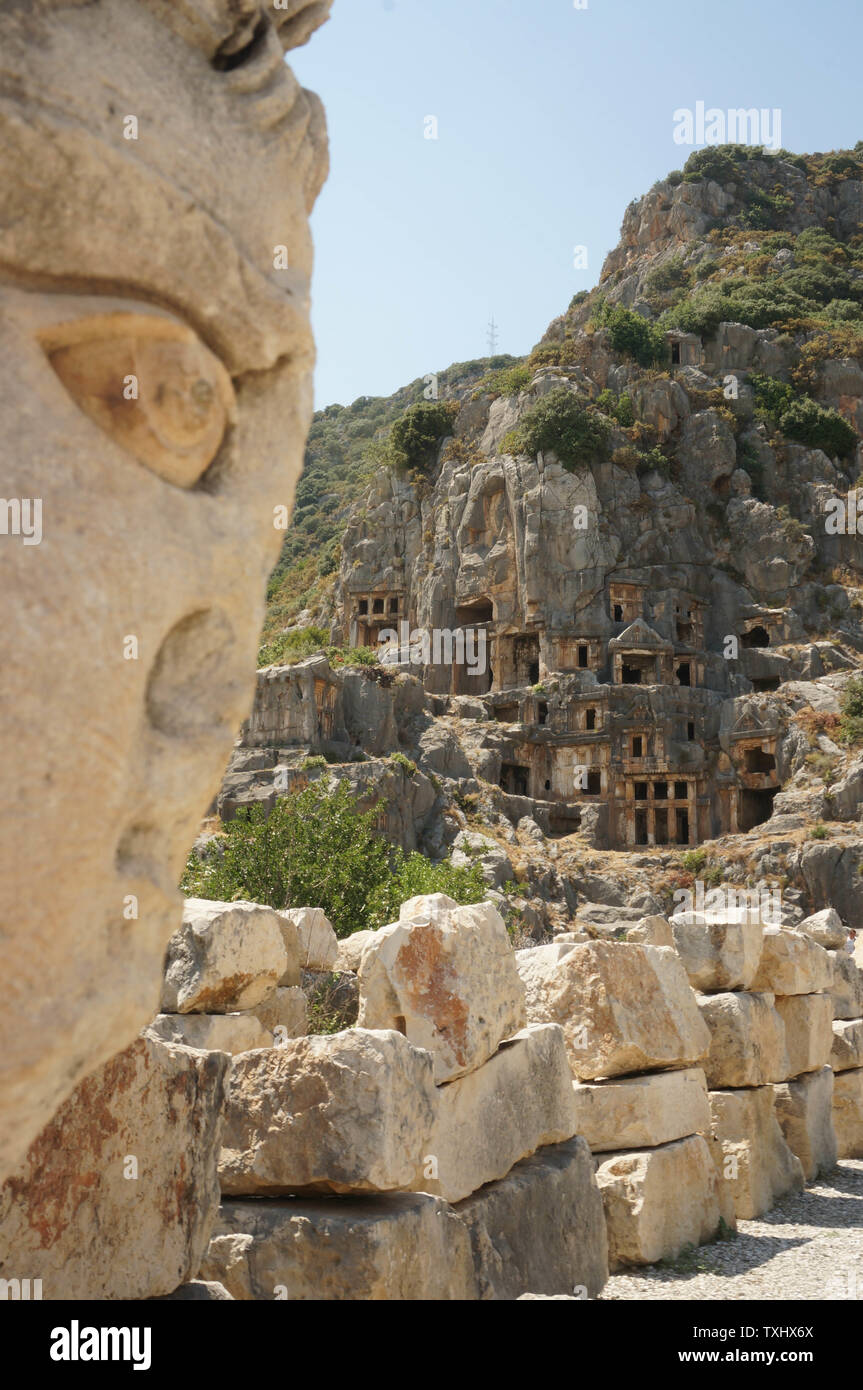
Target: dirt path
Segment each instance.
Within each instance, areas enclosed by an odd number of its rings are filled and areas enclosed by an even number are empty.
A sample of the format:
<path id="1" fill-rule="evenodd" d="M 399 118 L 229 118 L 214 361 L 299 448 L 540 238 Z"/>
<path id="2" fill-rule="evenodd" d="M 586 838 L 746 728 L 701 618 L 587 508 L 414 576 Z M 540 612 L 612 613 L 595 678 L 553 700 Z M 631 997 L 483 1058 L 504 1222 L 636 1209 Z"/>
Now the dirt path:
<path id="1" fill-rule="evenodd" d="M 863 1161 L 843 1160 L 835 1170 L 807 1188 L 783 1199 L 769 1212 L 757 1220 L 739 1222 L 737 1238 L 685 1252 L 668 1266 L 652 1266 L 635 1274 L 612 1275 L 601 1296 L 603 1300 L 767 1300 L 790 1299 L 821 1300 L 863 1300 Z"/>

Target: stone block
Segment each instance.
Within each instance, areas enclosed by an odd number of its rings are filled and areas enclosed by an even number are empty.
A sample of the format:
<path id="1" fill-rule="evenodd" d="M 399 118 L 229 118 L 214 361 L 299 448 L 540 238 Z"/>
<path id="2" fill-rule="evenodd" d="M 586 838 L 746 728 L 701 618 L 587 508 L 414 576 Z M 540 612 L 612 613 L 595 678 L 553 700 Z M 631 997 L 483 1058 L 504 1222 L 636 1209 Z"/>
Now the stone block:
<path id="1" fill-rule="evenodd" d="M 624 937 L 626 941 L 639 944 L 658 946 L 675 947 L 674 937 L 670 923 L 666 918 L 657 914 L 642 917 L 633 925 L 627 926 Z"/>
<path id="2" fill-rule="evenodd" d="M 828 988 L 833 1000 L 834 1019 L 849 1020 L 863 1016 L 863 973 L 857 965 L 852 955 L 843 950 L 829 952 L 832 962 L 832 978 Z"/>
<path id="3" fill-rule="evenodd" d="M 414 1189 L 428 1147 L 438 1107 L 430 1054 L 411 1045 L 399 1032 L 350 1029 L 339 1033 L 294 1039 L 277 1048 L 243 1054 L 235 1060 L 225 1108 L 225 1125 L 219 1169 L 223 1193 L 235 1195 L 274 1195 L 297 1192 L 358 1192 Z"/>
<path id="4" fill-rule="evenodd" d="M 501 1041 L 517 1032 L 526 1023 L 524 993 L 506 928 L 493 903 L 459 905 L 442 893 L 411 899 L 401 907 L 399 921 L 380 929 L 364 951 L 359 968 L 360 1001 L 358 1026 L 373 1029 L 398 1028 L 415 1046 L 427 1049 L 433 1056 L 436 1083 L 453 1080 L 481 1066 L 495 1051 Z"/>
<path id="5" fill-rule="evenodd" d="M 598 1162 L 597 1179 L 606 1212 L 610 1270 L 648 1264 L 678 1255 L 685 1246 L 703 1243 L 718 1231 L 721 1213 L 716 1169 L 706 1140 L 698 1134 L 654 1148 L 617 1153 Z"/>
<path id="6" fill-rule="evenodd" d="M 489 1185 L 452 1208 L 469 1233 L 478 1297 L 482 1300 L 514 1300 L 526 1292 L 549 1296 L 572 1296 L 576 1288 L 580 1297 L 597 1298 L 608 1276 L 608 1248 L 603 1204 L 587 1143 L 580 1137 L 566 1142 L 550 1146 L 519 1162 L 504 1179 Z"/>
<path id="7" fill-rule="evenodd" d="M 515 956 L 517 970 L 524 986 L 526 1009 L 529 1017 L 533 1018 L 535 1010 L 541 1006 L 541 1002 L 550 972 L 573 948 L 575 941 L 557 939 L 553 942 L 516 951 Z"/>
<path id="8" fill-rule="evenodd" d="M 835 1167 L 837 1156 L 837 1143 L 832 1120 L 832 1109 L 834 1078 L 831 1068 L 826 1065 L 821 1068 L 774 1087 L 776 1116 L 789 1147 L 800 1160 L 806 1181 L 813 1181 L 818 1175 Z"/>
<path id="9" fill-rule="evenodd" d="M 171 1046 L 145 1035 L 82 1082 L 31 1146 L 21 1167 L 0 1189 L 0 1278 L 41 1278 L 44 1300 L 138 1300 L 168 1294 L 196 1275 L 220 1201 L 217 1171 L 224 1083 L 231 1060 L 224 1054 Z"/>
<path id="10" fill-rule="evenodd" d="M 803 1073 L 816 1071 L 828 1064 L 833 1046 L 833 1002 L 829 994 L 776 996 L 775 1007 L 784 1025 L 789 1079 Z"/>
<path id="11" fill-rule="evenodd" d="M 257 1049 L 281 1045 L 289 1038 L 305 1036 L 307 1031 L 307 1002 L 303 990 L 297 986 L 276 990 L 265 1002 L 250 1010 L 224 1014 L 191 1013 L 187 1014 L 159 1014 L 146 1031 L 166 1042 L 198 1049 L 219 1051 L 234 1055 Z"/>
<path id="12" fill-rule="evenodd" d="M 758 921 L 750 921 L 747 913 L 741 913 L 726 921 L 715 921 L 711 913 L 687 912 L 672 917 L 670 923 L 675 946 L 684 965 L 691 985 L 700 991 L 746 990 L 755 978 L 761 955 L 763 929 Z"/>
<path id="13" fill-rule="evenodd" d="M 863 1067 L 844 1071 L 834 1076 L 833 1107 L 833 1121 L 837 1144 L 838 1159 L 850 1158 L 863 1159 Z"/>
<path id="14" fill-rule="evenodd" d="M 829 956 L 811 937 L 796 930 L 773 926 L 764 928 L 761 957 L 757 972 L 752 984 L 753 992 L 771 992 L 777 995 L 808 994 L 830 989 L 832 980 Z"/>
<path id="15" fill-rule="evenodd" d="M 573 1074 L 587 1080 L 654 1068 L 690 1066 L 707 1052 L 711 1036 L 699 1013 L 695 997 L 677 953 L 670 948 L 595 941 L 576 945 L 555 964 L 549 964 L 544 984 L 537 981 L 529 1011 L 531 1021 L 557 1022 L 563 1027 Z"/>
<path id="16" fill-rule="evenodd" d="M 731 1193 L 737 1219 L 753 1219 L 770 1209 L 778 1198 L 803 1186 L 804 1178 L 801 1164 L 786 1142 L 775 1114 L 775 1096 L 773 1087 L 769 1085 L 742 1089 L 710 1091 L 713 1142 L 712 1151 L 720 1182 Z"/>
<path id="17" fill-rule="evenodd" d="M 593 1152 L 604 1152 L 626 1149 L 654 1147 L 697 1133 L 710 1134 L 710 1111 L 705 1077 L 702 1069 L 690 1068 L 593 1083 L 573 1082 L 576 1109 L 577 1133 L 585 1137 Z"/>
<path id="18" fill-rule="evenodd" d="M 834 1020 L 832 1027 L 833 1039 L 829 1061 L 834 1073 L 857 1068 L 863 1067 L 863 1018 L 846 1020 Z"/>
<path id="19" fill-rule="evenodd" d="M 504 1177 L 516 1163 L 543 1146 L 567 1140 L 576 1134 L 576 1119 L 572 1083 L 562 1031 L 554 1025 L 531 1025 L 506 1043 L 479 1069 L 437 1088 L 437 1115 L 428 1147 L 423 1150 L 423 1164 L 410 1186 L 456 1203 L 490 1182 Z"/>
<path id="20" fill-rule="evenodd" d="M 476 1287 L 469 1234 L 448 1203 L 424 1194 L 389 1193 L 384 1195 L 223 1201 L 200 1277 L 220 1281 L 235 1300 L 342 1301 L 434 1301 L 475 1299 Z"/>
<path id="21" fill-rule="evenodd" d="M 279 1198 L 265 1201 L 234 1199 L 224 1200 L 201 1271 L 201 1279 L 218 1280 L 234 1299 L 361 1301 L 512 1300 L 529 1290 L 545 1296 L 597 1297 L 608 1275 L 607 1241 L 602 1202 L 586 1141 L 577 1137 L 522 1160 L 508 1175 L 454 1206 L 433 1195 L 396 1193 L 360 1196 Z"/>
<path id="22" fill-rule="evenodd" d="M 349 937 L 339 939 L 337 957 L 334 969 L 340 972 L 357 973 L 364 949 L 377 935 L 376 931 L 365 930 L 354 932 Z"/>
<path id="23" fill-rule="evenodd" d="M 839 915 L 834 908 L 828 907 L 807 917 L 797 925 L 796 930 L 808 936 L 818 944 L 828 950 L 841 949 L 845 944 L 847 932 Z"/>
<path id="24" fill-rule="evenodd" d="M 295 970 L 292 945 L 295 940 L 298 957 L 297 966 L 301 970 L 331 971 L 335 969 L 339 945 L 334 929 L 322 909 L 310 907 L 300 907 L 277 912 L 282 922 L 293 926 L 294 931 L 283 928 L 283 934 L 291 965 L 291 972 Z M 297 984 L 297 978 L 285 979 L 284 984 Z"/>
<path id="25" fill-rule="evenodd" d="M 775 1007 L 774 997 L 771 993 L 726 992 L 712 995 L 698 995 L 698 1003 L 711 1035 L 709 1051 L 703 1065 L 709 1088 L 757 1086 L 786 1079 L 790 1075 L 783 1021 Z"/>
<path id="26" fill-rule="evenodd" d="M 184 904 L 182 925 L 168 943 L 161 1007 L 162 1013 L 229 1013 L 251 1008 L 271 995 L 288 970 L 288 957 L 284 946 L 280 920 L 274 910 L 247 902 L 224 903 L 201 899 L 187 899 Z M 290 983 L 299 984 L 299 976 Z"/>

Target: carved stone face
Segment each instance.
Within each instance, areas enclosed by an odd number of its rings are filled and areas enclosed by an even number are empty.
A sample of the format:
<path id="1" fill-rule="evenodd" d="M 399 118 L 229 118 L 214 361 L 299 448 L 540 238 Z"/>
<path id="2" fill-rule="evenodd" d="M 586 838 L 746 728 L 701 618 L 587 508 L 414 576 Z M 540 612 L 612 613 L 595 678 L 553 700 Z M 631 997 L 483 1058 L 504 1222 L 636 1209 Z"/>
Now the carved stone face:
<path id="1" fill-rule="evenodd" d="M 3 862 L 0 931 L 6 988 L 0 1023 L 0 1174 L 10 1168 L 81 1077 L 126 1045 L 157 1009 L 164 945 L 179 921 L 178 878 L 201 816 L 218 787 L 237 727 L 250 710 L 266 582 L 284 534 L 273 521 L 291 501 L 311 412 L 308 215 L 327 171 L 326 134 L 320 102 L 299 87 L 282 55 L 327 18 L 331 0 L 288 0 L 284 8 L 241 0 L 39 0 L 28 8 L 0 3 L 0 49 L 6 74 L 0 102 L 0 584 L 3 596 L 0 746 L 5 790 L 0 817 Z"/>

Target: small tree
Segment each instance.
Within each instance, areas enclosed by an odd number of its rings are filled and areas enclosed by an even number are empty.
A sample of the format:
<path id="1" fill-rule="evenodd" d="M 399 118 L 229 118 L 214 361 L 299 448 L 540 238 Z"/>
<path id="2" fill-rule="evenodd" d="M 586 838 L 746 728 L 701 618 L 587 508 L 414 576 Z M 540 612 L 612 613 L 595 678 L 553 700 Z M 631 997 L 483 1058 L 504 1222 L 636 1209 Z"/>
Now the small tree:
<path id="1" fill-rule="evenodd" d="M 424 401 L 411 406 L 392 427 L 387 446 L 388 459 L 392 466 L 401 472 L 412 470 L 427 474 L 435 462 L 439 444 L 450 432 L 455 411 L 452 403 L 437 401 Z"/>
<path id="2" fill-rule="evenodd" d="M 227 901 L 242 898 L 278 909 L 311 905 L 322 908 L 340 938 L 397 919 L 401 902 L 422 893 L 443 892 L 461 903 L 481 901 L 486 891 L 479 866 L 460 868 L 448 861 L 434 862 L 416 852 L 406 855 L 373 831 L 379 808 L 359 811 L 347 780 L 332 791 L 323 781 L 279 799 L 269 815 L 261 805 L 241 809 L 225 828 L 225 836 L 202 855 L 191 854 L 180 887 L 187 895 Z"/>
<path id="3" fill-rule="evenodd" d="M 535 455 L 541 451 L 552 450 L 569 471 L 607 456 L 610 425 L 604 417 L 591 409 L 566 387 L 559 387 L 543 397 L 524 414 L 517 428 L 504 439 L 504 448 L 515 454 Z"/>

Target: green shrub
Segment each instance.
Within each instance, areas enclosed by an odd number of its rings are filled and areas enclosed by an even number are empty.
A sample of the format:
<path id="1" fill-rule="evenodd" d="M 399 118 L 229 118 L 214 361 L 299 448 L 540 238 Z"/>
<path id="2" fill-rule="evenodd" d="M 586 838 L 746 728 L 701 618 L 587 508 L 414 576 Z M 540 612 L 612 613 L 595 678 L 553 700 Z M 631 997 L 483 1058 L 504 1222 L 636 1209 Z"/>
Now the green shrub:
<path id="1" fill-rule="evenodd" d="M 461 869 L 446 861 L 436 864 L 417 853 L 406 855 L 373 832 L 380 807 L 359 811 L 348 783 L 344 780 L 334 790 L 321 780 L 301 790 L 279 798 L 269 815 L 261 805 L 241 808 L 219 841 L 210 845 L 202 856 L 192 852 L 179 887 L 187 895 L 226 901 L 242 898 L 279 909 L 295 906 L 321 906 L 340 937 L 396 919 L 402 902 L 419 893 L 443 891 L 459 902 L 477 902 L 485 895 L 480 868 Z"/>
<path id="2" fill-rule="evenodd" d="M 690 272 L 684 269 L 682 255 L 677 255 L 665 263 L 655 267 L 645 276 L 645 289 L 648 294 L 660 293 L 688 285 L 691 277 Z"/>
<path id="3" fill-rule="evenodd" d="M 480 383 L 480 389 L 495 394 L 505 396 L 514 396 L 519 394 L 531 381 L 533 374 L 532 368 L 523 362 L 488 374 Z"/>
<path id="4" fill-rule="evenodd" d="M 764 152 L 759 148 L 728 144 L 707 147 L 694 151 L 684 164 L 683 177 L 684 182 L 695 182 L 703 180 L 712 180 L 720 184 L 735 179 L 739 176 L 741 165 L 756 154 Z"/>
<path id="5" fill-rule="evenodd" d="M 811 839 L 822 840 L 827 838 L 828 832 L 825 826 L 819 822 L 810 830 L 809 836 Z"/>
<path id="6" fill-rule="evenodd" d="M 409 408 L 402 417 L 395 422 L 390 433 L 387 450 L 390 463 L 399 472 L 415 471 L 423 474 L 427 473 L 435 463 L 440 442 L 450 432 L 454 415 L 453 403 L 440 401 L 421 401 Z"/>
<path id="7" fill-rule="evenodd" d="M 839 726 L 836 736 L 839 741 L 851 746 L 863 743 L 863 676 L 853 676 L 847 683 L 840 702 L 841 713 Z"/>
<path id="8" fill-rule="evenodd" d="M 390 755 L 389 761 L 403 768 L 411 776 L 417 772 L 417 764 L 398 750 Z"/>
<path id="9" fill-rule="evenodd" d="M 753 371 L 748 378 L 748 383 L 752 388 L 757 413 L 778 422 L 779 415 L 792 404 L 795 398 L 795 392 L 791 386 L 777 379 Z"/>
<path id="10" fill-rule="evenodd" d="M 809 397 L 802 396 L 793 401 L 782 413 L 779 418 L 780 430 L 788 437 L 822 450 L 830 456 L 842 456 L 849 453 L 856 446 L 857 436 L 853 428 L 836 410 L 824 408 Z"/>
<path id="11" fill-rule="evenodd" d="M 642 366 L 647 367 L 664 362 L 669 354 L 664 332 L 641 316 L 619 305 L 613 306 L 601 301 L 594 313 L 594 322 L 608 331 L 613 348 L 617 354 L 630 358 Z"/>
<path id="12" fill-rule="evenodd" d="M 263 645 L 259 650 L 257 663 L 259 667 L 278 664 L 291 664 L 323 650 L 329 640 L 329 634 L 322 628 L 312 626 L 279 634 L 271 641 Z"/>
<path id="13" fill-rule="evenodd" d="M 398 919 L 400 904 L 415 896 L 433 893 L 445 893 L 459 903 L 479 902 L 484 898 L 486 890 L 480 866 L 475 864 L 468 867 L 455 866 L 449 861 L 432 861 L 417 851 L 407 855 L 397 850 L 393 870 L 378 886 L 369 898 L 368 909 L 369 925 L 376 928 Z"/>
<path id="14" fill-rule="evenodd" d="M 559 387 L 543 397 L 524 414 L 517 428 L 509 433 L 502 443 L 505 452 L 535 456 L 541 451 L 553 450 L 564 467 L 570 471 L 607 456 L 610 427 L 607 421 L 565 387 Z"/>

